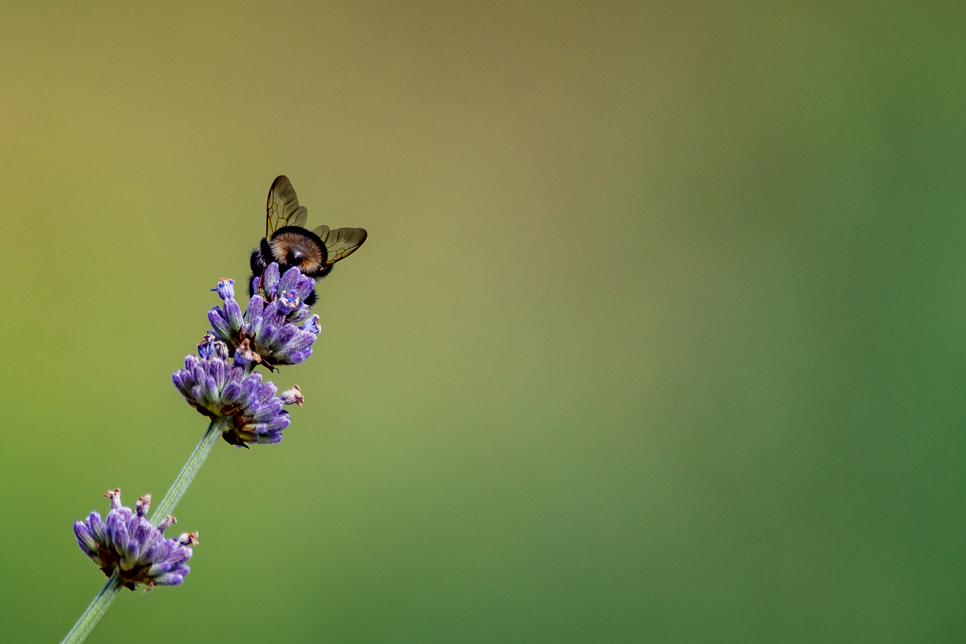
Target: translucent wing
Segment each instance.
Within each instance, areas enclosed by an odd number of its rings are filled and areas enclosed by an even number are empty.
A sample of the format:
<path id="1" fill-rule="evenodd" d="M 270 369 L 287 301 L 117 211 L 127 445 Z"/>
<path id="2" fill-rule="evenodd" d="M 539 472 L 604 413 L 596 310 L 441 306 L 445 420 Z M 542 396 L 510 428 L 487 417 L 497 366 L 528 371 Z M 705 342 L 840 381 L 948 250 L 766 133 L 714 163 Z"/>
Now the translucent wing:
<path id="1" fill-rule="evenodd" d="M 330 265 L 348 256 L 354 252 L 363 244 L 367 237 L 367 230 L 360 228 L 343 228 L 332 230 L 324 224 L 313 231 L 323 242 L 327 249 L 327 264 Z"/>
<path id="2" fill-rule="evenodd" d="M 289 179 L 282 174 L 275 179 L 268 194 L 267 205 L 266 240 L 278 229 L 285 226 L 298 226 L 303 227 L 307 218 L 307 208 L 299 206 L 297 195 Z"/>

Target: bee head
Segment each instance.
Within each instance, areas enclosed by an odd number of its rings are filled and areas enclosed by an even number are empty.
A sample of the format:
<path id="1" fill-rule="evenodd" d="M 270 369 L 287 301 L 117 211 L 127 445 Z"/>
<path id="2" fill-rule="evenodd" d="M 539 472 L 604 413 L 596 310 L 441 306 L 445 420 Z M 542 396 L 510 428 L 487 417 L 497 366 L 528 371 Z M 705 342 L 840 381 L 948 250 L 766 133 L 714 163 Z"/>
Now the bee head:
<path id="1" fill-rule="evenodd" d="M 326 246 L 316 234 L 300 227 L 294 226 L 288 226 L 277 229 L 270 239 L 263 241 L 263 254 L 270 256 L 283 267 L 298 267 L 303 274 L 309 277 L 320 277 L 328 267 L 326 263 L 327 257 Z"/>

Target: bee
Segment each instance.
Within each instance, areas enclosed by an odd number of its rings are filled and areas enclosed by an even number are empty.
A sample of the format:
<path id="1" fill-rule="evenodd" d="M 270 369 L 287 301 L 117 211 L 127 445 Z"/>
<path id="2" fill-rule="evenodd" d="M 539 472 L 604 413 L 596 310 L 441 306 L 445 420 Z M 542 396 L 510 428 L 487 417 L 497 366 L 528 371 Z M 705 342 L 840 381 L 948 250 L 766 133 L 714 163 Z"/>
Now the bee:
<path id="1" fill-rule="evenodd" d="M 324 225 L 309 231 L 303 227 L 307 218 L 307 209 L 299 204 L 295 190 L 287 177 L 282 175 L 275 179 L 268 194 L 265 237 L 251 253 L 250 262 L 252 273 L 249 285 L 249 295 L 254 296 L 258 289 L 258 281 L 266 267 L 272 262 L 277 262 L 281 273 L 296 266 L 305 276 L 318 280 L 330 273 L 334 264 L 355 252 L 367 239 L 367 230 L 360 228 L 342 228 L 333 230 Z M 309 305 L 315 304 L 316 299 L 315 289 L 303 301 Z"/>

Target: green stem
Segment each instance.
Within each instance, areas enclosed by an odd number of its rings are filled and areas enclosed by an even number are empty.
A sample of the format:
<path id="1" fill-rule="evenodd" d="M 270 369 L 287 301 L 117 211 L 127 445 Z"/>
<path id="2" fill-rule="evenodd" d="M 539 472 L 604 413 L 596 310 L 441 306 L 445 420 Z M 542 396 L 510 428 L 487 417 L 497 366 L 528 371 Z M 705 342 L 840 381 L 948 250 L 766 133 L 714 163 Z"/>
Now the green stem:
<path id="1" fill-rule="evenodd" d="M 163 499 L 155 508 L 151 521 L 152 525 L 157 526 L 165 517 L 171 513 L 184 495 L 225 428 L 228 419 L 220 418 L 211 422 L 206 432 L 179 473 Z M 83 642 L 123 588 L 123 583 L 117 571 L 113 575 L 60 644 L 77 644 Z"/>
<path id="2" fill-rule="evenodd" d="M 222 434 L 229 419 L 223 416 L 211 422 L 205 434 L 194 450 L 164 497 L 154 510 L 151 520 L 152 525 L 157 526 L 166 516 L 170 515 L 182 498 L 211 451 L 213 447 Z"/>
<path id="3" fill-rule="evenodd" d="M 119 575 L 116 571 L 64 639 L 61 644 L 74 644 L 83 642 L 91 631 L 113 602 L 123 585 Z"/>

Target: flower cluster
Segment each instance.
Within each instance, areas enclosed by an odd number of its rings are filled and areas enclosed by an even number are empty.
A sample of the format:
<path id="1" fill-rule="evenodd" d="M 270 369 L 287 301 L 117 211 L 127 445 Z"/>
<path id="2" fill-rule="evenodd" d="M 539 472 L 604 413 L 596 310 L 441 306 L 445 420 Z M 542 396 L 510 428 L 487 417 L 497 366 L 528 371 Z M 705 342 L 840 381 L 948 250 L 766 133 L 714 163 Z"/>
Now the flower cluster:
<path id="1" fill-rule="evenodd" d="M 223 307 L 213 307 L 209 312 L 208 317 L 217 338 L 228 346 L 230 353 L 243 363 L 252 362 L 263 365 L 272 370 L 279 365 L 291 365 L 303 362 L 312 354 L 312 346 L 320 333 L 319 316 L 311 314 L 311 307 L 303 302 L 313 292 L 314 280 L 304 275 L 295 267 L 289 269 L 280 278 L 278 263 L 272 263 L 265 269 L 260 278 L 256 279 L 257 291 L 250 300 L 244 315 L 234 298 L 233 280 L 221 280 L 215 290 L 223 301 Z"/>
<path id="2" fill-rule="evenodd" d="M 197 532 L 181 534 L 177 539 L 165 539 L 163 532 L 177 521 L 171 516 L 167 517 L 155 528 L 145 516 L 150 506 L 150 495 L 139 498 L 134 512 L 128 507 L 121 505 L 120 489 L 116 489 L 105 494 L 111 501 L 111 509 L 104 521 L 96 510 L 84 521 L 75 521 L 74 530 L 79 546 L 102 570 L 108 578 L 117 570 L 127 588 L 134 590 L 138 584 L 145 584 L 150 587 L 165 585 L 180 585 L 190 571 L 187 561 L 192 557 L 193 551 L 190 546 L 198 544 Z"/>
<path id="3" fill-rule="evenodd" d="M 283 404 L 301 404 L 304 398 L 297 386 L 276 397 L 277 387 L 271 382 L 263 382 L 260 373 L 248 371 L 247 366 L 251 364 L 240 351 L 236 351 L 234 359 L 230 358 L 228 346 L 209 332 L 202 343 L 198 344 L 198 356 L 188 355 L 185 359 L 185 367 L 175 372 L 172 377 L 173 382 L 189 404 L 202 414 L 213 419 L 230 418 L 221 436 L 230 444 L 247 447 L 247 443 L 273 444 L 282 441 L 282 432 L 291 422 L 289 412 L 282 410 Z"/>

